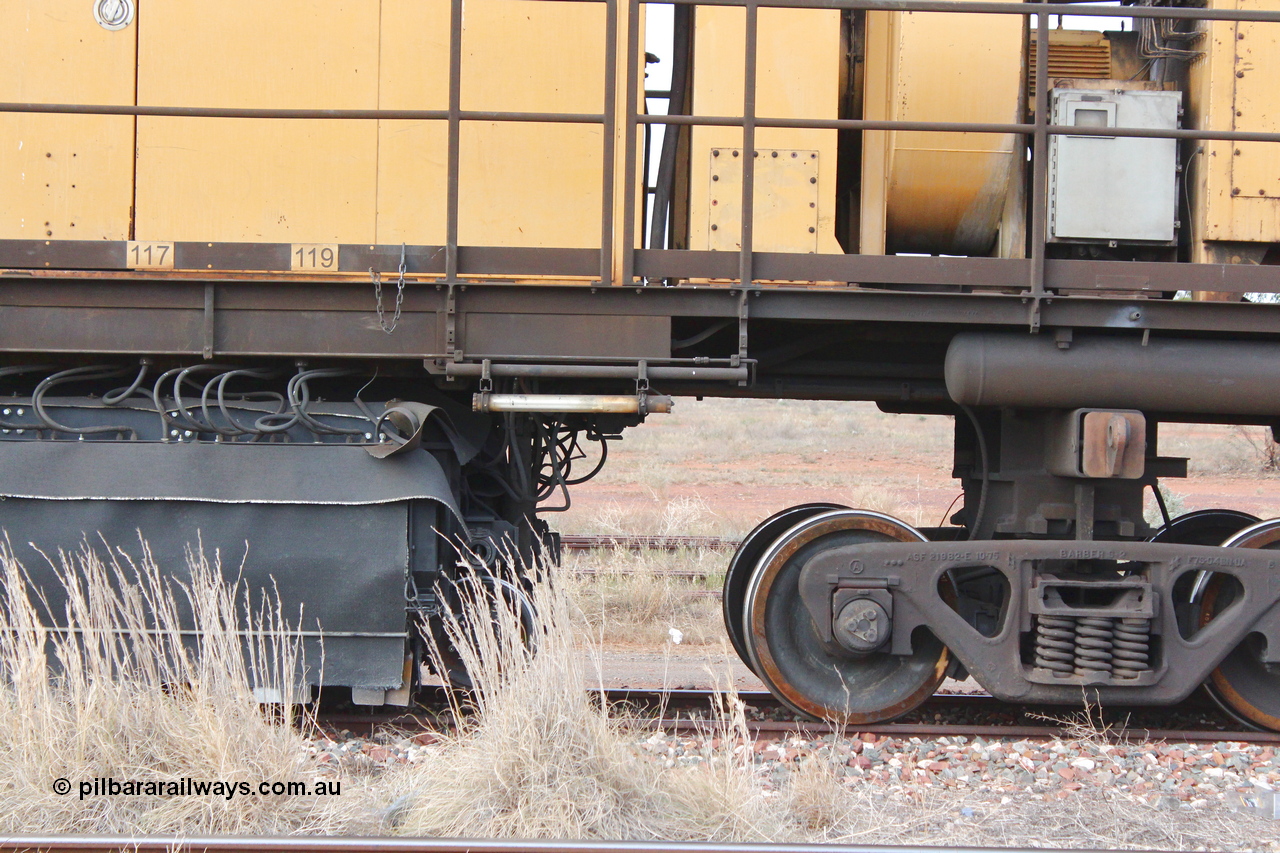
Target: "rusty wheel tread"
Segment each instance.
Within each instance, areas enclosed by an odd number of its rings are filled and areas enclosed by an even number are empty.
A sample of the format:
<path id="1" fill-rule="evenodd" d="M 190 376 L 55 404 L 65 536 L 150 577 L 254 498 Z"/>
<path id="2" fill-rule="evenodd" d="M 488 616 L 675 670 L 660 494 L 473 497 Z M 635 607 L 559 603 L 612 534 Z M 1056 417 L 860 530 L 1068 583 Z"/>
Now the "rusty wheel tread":
<path id="1" fill-rule="evenodd" d="M 773 514 L 755 527 L 742 541 L 735 552 L 726 573 L 722 591 L 722 614 L 727 633 L 735 650 L 743 662 L 754 671 L 746 641 L 743 611 L 747 590 L 759 559 L 777 539 L 796 524 L 822 512 L 849 508 L 839 504 L 816 502 L 789 507 Z"/>
<path id="2" fill-rule="evenodd" d="M 1232 675 L 1240 676 L 1239 667 L 1258 663 L 1252 657 L 1251 639 L 1247 639 L 1231 651 L 1218 667 L 1214 669 L 1204 687 L 1211 697 L 1226 712 L 1241 722 L 1265 730 L 1280 731 L 1280 715 L 1261 708 L 1255 701 L 1241 692 L 1241 685 L 1232 681 Z M 1240 531 L 1223 543 L 1224 547 L 1241 547 L 1280 550 L 1280 518 L 1256 523 Z M 1222 612 L 1218 608 L 1223 585 L 1220 579 L 1210 579 L 1200 603 L 1199 617 L 1201 628 Z M 1280 694 L 1280 675 L 1274 675 L 1273 693 Z"/>

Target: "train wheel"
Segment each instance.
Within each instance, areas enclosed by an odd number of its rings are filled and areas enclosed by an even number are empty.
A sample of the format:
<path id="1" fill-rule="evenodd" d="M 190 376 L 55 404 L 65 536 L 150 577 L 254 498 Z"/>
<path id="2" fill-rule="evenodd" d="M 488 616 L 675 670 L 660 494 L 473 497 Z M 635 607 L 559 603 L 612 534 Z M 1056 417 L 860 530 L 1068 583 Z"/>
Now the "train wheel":
<path id="1" fill-rule="evenodd" d="M 722 613 L 726 630 L 737 654 L 748 667 L 753 667 L 746 646 L 743 620 L 743 606 L 752 574 L 760 558 L 773 542 L 793 526 L 821 512 L 848 508 L 838 504 L 828 503 L 811 503 L 791 507 L 774 514 L 756 526 L 742 541 L 735 552 L 726 573 L 722 595 Z"/>
<path id="2" fill-rule="evenodd" d="M 1208 693 L 1224 711 L 1246 725 L 1267 730 L 1280 731 L 1280 666 L 1266 663 L 1261 659 L 1265 641 L 1256 634 L 1245 638 L 1214 670 L 1205 686 Z M 1235 599 L 1235 590 L 1221 574 L 1210 575 L 1200 599 L 1201 625 L 1206 624 L 1227 609 Z M 1280 518 L 1248 526 L 1224 542 L 1224 546 L 1280 550 Z"/>
<path id="3" fill-rule="evenodd" d="M 1184 514 L 1173 519 L 1157 531 L 1148 541 L 1155 542 L 1214 546 L 1219 545 L 1241 530 L 1260 521 L 1258 517 L 1240 511 L 1225 509 L 1207 509 Z"/>
<path id="4" fill-rule="evenodd" d="M 798 595 L 799 571 L 811 556 L 827 548 L 869 543 L 926 541 L 924 536 L 905 523 L 873 511 L 835 510 L 817 514 L 794 526 L 766 550 L 752 576 L 744 601 L 743 622 L 749 628 L 744 637 L 754 670 L 778 700 L 801 714 L 845 724 L 881 722 L 903 715 L 932 695 L 945 676 L 951 658 L 946 647 L 930 634 L 915 637 L 914 653 L 904 657 L 877 650 L 864 655 L 833 654 L 819 639 L 809 613 Z"/>

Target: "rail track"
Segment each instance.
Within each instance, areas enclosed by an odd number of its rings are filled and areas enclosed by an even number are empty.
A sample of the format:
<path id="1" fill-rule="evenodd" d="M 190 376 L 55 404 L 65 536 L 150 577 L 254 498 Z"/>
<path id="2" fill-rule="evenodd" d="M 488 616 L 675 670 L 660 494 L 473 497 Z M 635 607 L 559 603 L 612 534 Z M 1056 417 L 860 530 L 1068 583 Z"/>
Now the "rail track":
<path id="1" fill-rule="evenodd" d="M 1207 703 L 1191 703 L 1175 709 L 1160 707 L 1120 707 L 1097 711 L 1086 722 L 1077 706 L 1012 706 L 984 694 L 937 694 L 903 720 L 890 723 L 843 725 L 793 718 L 768 691 L 743 691 L 737 695 L 747 709 L 745 724 L 749 734 L 758 740 L 774 740 L 793 735 L 814 739 L 832 735 L 892 738 L 972 737 L 1049 740 L 1087 735 L 1111 742 L 1148 742 L 1280 744 L 1280 733 L 1244 730 Z M 614 716 L 635 727 L 695 735 L 727 730 L 733 722 L 713 713 L 717 705 L 715 691 L 695 689 L 626 689 L 605 690 L 606 699 L 614 708 Z M 317 720 L 322 729 L 367 734 L 384 727 L 412 733 L 436 729 L 441 712 L 448 708 L 443 693 L 429 688 L 420 696 L 421 708 L 403 713 L 322 711 Z"/>
<path id="2" fill-rule="evenodd" d="M 706 550 L 731 551 L 739 546 L 739 540 L 708 536 L 613 535 L 595 535 L 571 534 L 560 537 L 562 550 L 580 552 L 607 550 L 620 550 L 633 552 L 652 551 L 676 552 L 683 550 Z M 693 569 L 659 569 L 655 572 L 666 578 L 688 581 L 701 581 L 710 578 L 715 573 Z M 718 589 L 691 590 L 687 593 L 692 597 L 721 598 L 722 590 Z M 606 573 L 596 568 L 578 566 L 574 568 L 574 574 L 580 577 L 595 577 Z"/>
<path id="3" fill-rule="evenodd" d="M 736 539 L 708 536 L 616 535 L 606 534 L 597 535 L 577 534 L 567 534 L 560 537 L 561 547 L 569 551 L 583 551 L 609 549 L 637 551 L 650 550 L 677 551 L 683 549 L 700 549 L 731 550 L 737 547 L 740 541 Z"/>

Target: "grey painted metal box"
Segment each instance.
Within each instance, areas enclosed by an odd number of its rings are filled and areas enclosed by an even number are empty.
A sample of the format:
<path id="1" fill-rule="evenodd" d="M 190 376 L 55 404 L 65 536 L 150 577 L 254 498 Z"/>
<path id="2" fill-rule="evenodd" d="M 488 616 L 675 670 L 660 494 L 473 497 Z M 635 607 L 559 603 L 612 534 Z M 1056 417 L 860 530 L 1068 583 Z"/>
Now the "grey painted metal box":
<path id="1" fill-rule="evenodd" d="M 1051 136 L 1049 183 L 1049 239 L 1061 242 L 1117 241 L 1172 244 L 1176 239 L 1177 215 L 1177 140 L 1075 135 Z M 1052 120 L 1055 124 L 1086 127 L 1178 128 L 1182 93 L 1157 91 L 1056 89 L 1051 92 Z"/>

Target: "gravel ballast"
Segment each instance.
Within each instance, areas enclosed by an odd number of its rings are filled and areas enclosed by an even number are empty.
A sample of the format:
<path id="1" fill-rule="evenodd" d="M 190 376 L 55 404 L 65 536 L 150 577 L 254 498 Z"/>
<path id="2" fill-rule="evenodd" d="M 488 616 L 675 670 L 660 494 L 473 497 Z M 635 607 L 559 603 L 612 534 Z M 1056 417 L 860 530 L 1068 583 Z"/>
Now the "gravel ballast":
<path id="1" fill-rule="evenodd" d="M 1197 849 L 1280 851 L 1280 821 L 1264 820 L 1255 805 L 1259 786 L 1280 787 L 1280 762 L 1274 745 L 1226 741 L 1214 743 L 1112 742 L 1101 736 L 1065 736 L 1047 740 L 953 736 L 929 738 L 874 735 L 804 737 L 797 734 L 744 740 L 710 724 L 706 735 L 692 736 L 663 731 L 634 733 L 633 745 L 637 759 L 674 770 L 719 762 L 747 766 L 764 795 L 785 793 L 790 781 L 804 769 L 823 768 L 840 788 L 890 810 L 928 803 L 950 817 L 943 827 L 990 828 L 992 822 L 1017 825 L 1001 831 L 1013 844 L 1027 821 L 1065 810 L 1087 826 L 1092 810 L 1113 809 L 1119 801 L 1154 823 L 1171 821 L 1195 828 L 1211 823 L 1237 827 L 1249 842 L 1234 842 L 1209 829 L 1206 836 L 1179 834 Z M 425 760 L 448 748 L 448 735 L 380 732 L 366 738 L 345 732 L 312 738 L 309 749 L 323 774 L 377 775 Z M 1114 829 L 1102 829 L 1099 816 L 1099 836 L 1079 845 L 1048 830 L 1044 846 L 1105 847 Z M 903 843 L 925 843 L 909 835 Z"/>

